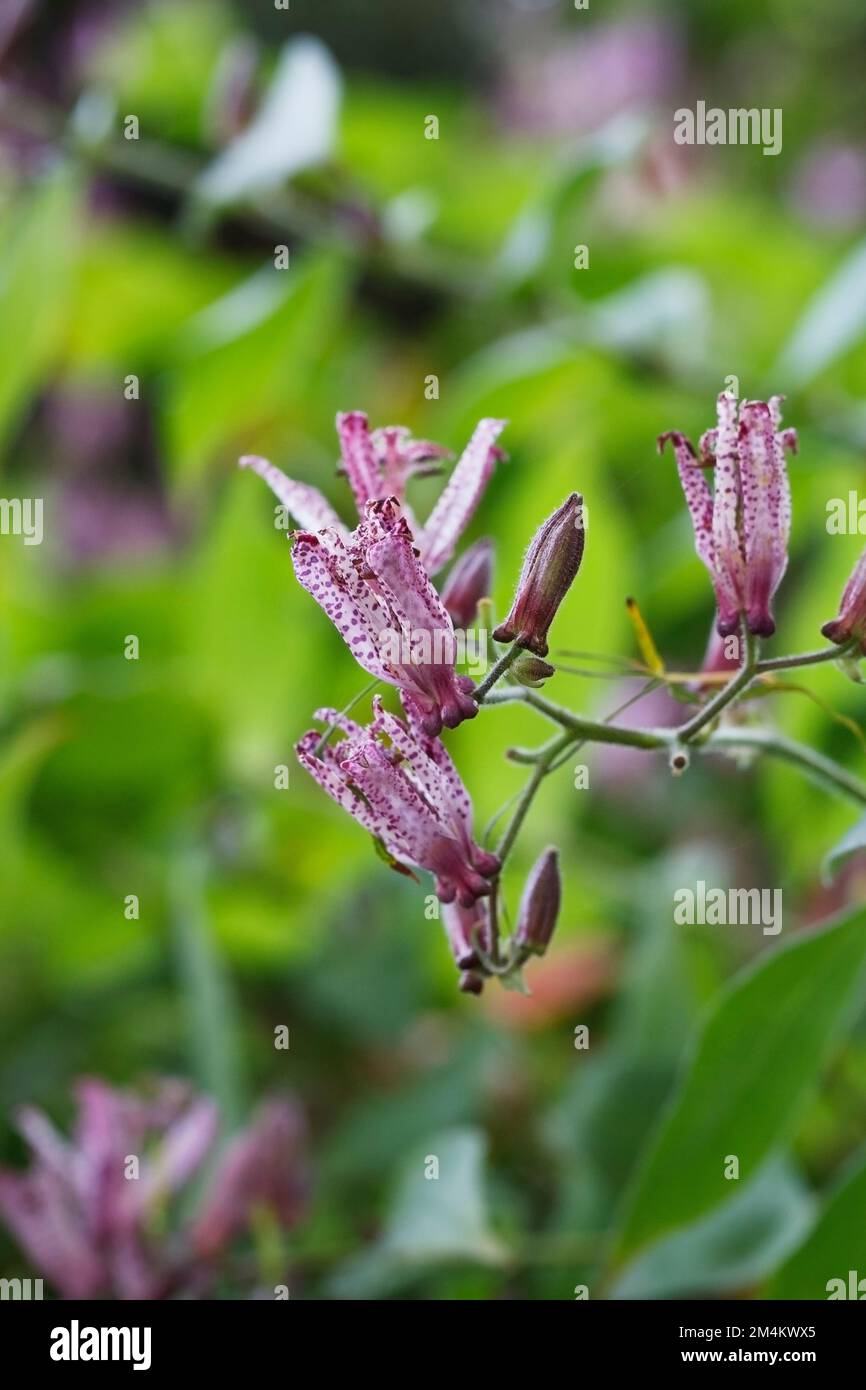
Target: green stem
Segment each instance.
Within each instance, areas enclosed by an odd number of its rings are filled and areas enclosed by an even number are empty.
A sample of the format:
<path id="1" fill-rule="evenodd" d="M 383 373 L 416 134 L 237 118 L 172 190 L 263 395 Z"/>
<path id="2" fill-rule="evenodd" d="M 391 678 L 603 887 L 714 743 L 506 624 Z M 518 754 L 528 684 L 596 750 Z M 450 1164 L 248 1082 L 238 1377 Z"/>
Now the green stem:
<path id="1" fill-rule="evenodd" d="M 516 701 L 529 704 L 561 726 L 570 735 L 570 739 L 556 740 L 536 752 L 522 749 L 511 749 L 508 756 L 512 761 L 534 765 L 536 772 L 530 780 L 515 813 L 519 828 L 535 790 L 550 768 L 548 756 L 556 743 L 563 751 L 568 743 L 579 740 L 608 743 L 651 750 L 671 746 L 681 741 L 682 730 L 626 729 L 580 718 L 546 700 L 532 690 L 516 689 L 494 695 L 488 703 L 507 703 Z M 771 730 L 742 727 L 716 730 L 698 745 L 701 752 L 728 751 L 739 748 L 765 752 L 795 765 L 810 779 L 827 788 L 841 792 L 859 804 L 866 805 L 866 784 L 830 759 L 810 748 Z M 507 849 L 513 842 L 510 824 L 506 836 Z"/>
<path id="2" fill-rule="evenodd" d="M 496 683 L 508 670 L 520 654 L 521 648 L 515 643 L 495 664 L 484 679 L 475 689 L 472 697 L 479 703 L 484 701 L 488 693 Z"/>
<path id="3" fill-rule="evenodd" d="M 757 662 L 755 668 L 756 672 L 760 673 L 791 669 L 810 666 L 838 659 L 852 651 L 859 644 L 855 641 L 792 656 L 767 659 Z"/>
<path id="4" fill-rule="evenodd" d="M 375 678 L 356 695 L 338 714 L 338 718 L 346 718 L 360 701 L 380 684 L 379 679 Z M 332 735 L 339 727 L 339 722 L 332 722 L 326 728 L 314 749 L 313 756 L 320 759 L 324 749 Z"/>
<path id="5" fill-rule="evenodd" d="M 555 704 L 531 689 L 520 687 L 496 693 L 487 700 L 487 704 L 502 704 L 516 701 L 528 704 L 577 738 L 589 741 L 649 749 L 667 747 L 675 740 L 676 730 L 649 729 L 645 730 L 627 728 L 583 718 L 562 707 Z M 525 761 L 525 757 L 519 756 L 514 761 Z"/>
<path id="6" fill-rule="evenodd" d="M 682 744 L 688 743 L 708 724 L 715 720 L 722 710 L 747 688 L 755 677 L 758 648 L 757 640 L 743 627 L 743 660 L 740 670 L 722 690 L 705 705 L 688 721 L 679 728 L 677 741 Z"/>
<path id="7" fill-rule="evenodd" d="M 500 863 L 504 863 L 512 848 L 537 791 L 556 758 L 570 745 L 576 740 L 570 732 L 553 739 L 539 751 L 531 776 L 523 790 L 514 812 L 496 850 Z"/>
<path id="8" fill-rule="evenodd" d="M 785 761 L 799 768 L 802 773 L 816 783 L 835 792 L 842 792 L 858 804 L 866 806 L 866 783 L 844 769 L 832 760 L 805 745 L 800 744 L 775 731 L 746 727 L 717 730 L 700 746 L 700 751 L 709 753 L 739 749 L 760 751 Z"/>

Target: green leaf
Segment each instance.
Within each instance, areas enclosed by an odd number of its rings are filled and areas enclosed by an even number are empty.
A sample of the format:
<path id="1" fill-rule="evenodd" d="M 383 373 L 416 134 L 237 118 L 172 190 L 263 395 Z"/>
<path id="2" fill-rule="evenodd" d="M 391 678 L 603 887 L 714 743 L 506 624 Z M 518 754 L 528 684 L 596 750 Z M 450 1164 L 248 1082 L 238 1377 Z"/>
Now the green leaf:
<path id="1" fill-rule="evenodd" d="M 808 1237 L 781 1267 L 766 1290 L 767 1297 L 779 1299 L 825 1299 L 828 1293 L 827 1282 L 839 1278 L 847 1281 L 849 1269 L 858 1271 L 858 1278 L 866 1275 L 866 1223 L 863 1218 L 866 1207 L 866 1156 L 861 1152 L 829 1196 L 820 1219 Z"/>
<path id="2" fill-rule="evenodd" d="M 698 1222 L 659 1241 L 633 1263 L 614 1287 L 610 1296 L 617 1299 L 677 1298 L 686 1295 L 732 1292 L 756 1284 L 786 1256 L 810 1227 L 813 1207 L 807 1188 L 789 1162 L 774 1158 L 745 1186 L 732 1182 L 730 1200 Z"/>
<path id="3" fill-rule="evenodd" d="M 864 815 L 825 856 L 822 866 L 822 875 L 826 881 L 831 880 L 844 862 L 860 851 L 866 849 L 866 815 Z"/>
<path id="4" fill-rule="evenodd" d="M 507 1258 L 506 1248 L 489 1227 L 483 1177 L 486 1144 L 483 1134 L 476 1128 L 462 1127 L 438 1132 L 416 1151 L 405 1166 L 384 1233 L 375 1246 L 344 1268 L 333 1283 L 332 1291 L 336 1297 L 369 1297 L 397 1287 L 431 1268 L 464 1261 L 492 1265 L 502 1264 Z"/>
<path id="5" fill-rule="evenodd" d="M 347 283 L 347 266 L 337 257 L 327 253 L 311 255 L 286 272 L 271 268 L 259 273 L 245 290 L 237 288 L 192 321 L 179 340 L 179 361 L 167 378 L 164 425 L 168 453 L 185 484 L 199 477 L 214 456 L 234 466 L 238 455 L 270 444 L 261 434 L 263 427 L 306 403 L 325 354 L 339 329 Z M 241 322 L 244 330 L 235 337 L 227 333 L 227 325 Z"/>
<path id="6" fill-rule="evenodd" d="M 236 1002 L 229 978 L 213 939 L 204 899 L 205 860 L 202 852 L 190 846 L 177 853 L 172 880 L 172 892 L 176 950 L 183 991 L 188 1013 L 190 1049 L 194 1074 L 202 1087 L 218 1102 L 224 1124 L 229 1128 L 237 1125 L 241 1117 L 240 1034 Z"/>
<path id="7" fill-rule="evenodd" d="M 0 235 L 0 441 L 14 423 L 31 395 L 39 388 L 59 350 L 66 319 L 66 308 L 78 246 L 78 187 L 65 168 L 41 185 L 13 217 L 9 218 Z"/>
<path id="8" fill-rule="evenodd" d="M 778 375 L 792 386 L 802 387 L 863 338 L 866 328 L 866 242 L 860 242 L 808 304 L 783 351 L 778 366 Z"/>
<path id="9" fill-rule="evenodd" d="M 626 1207 L 616 1250 L 620 1259 L 648 1244 L 653 1238 L 681 1226 L 719 1205 L 731 1194 L 724 1172 L 727 1155 L 737 1156 L 741 1178 L 748 1179 L 793 1126 L 850 1001 L 866 955 L 866 911 L 860 910 L 767 956 L 725 990 L 702 1030 L 689 1071 L 638 1174 Z"/>

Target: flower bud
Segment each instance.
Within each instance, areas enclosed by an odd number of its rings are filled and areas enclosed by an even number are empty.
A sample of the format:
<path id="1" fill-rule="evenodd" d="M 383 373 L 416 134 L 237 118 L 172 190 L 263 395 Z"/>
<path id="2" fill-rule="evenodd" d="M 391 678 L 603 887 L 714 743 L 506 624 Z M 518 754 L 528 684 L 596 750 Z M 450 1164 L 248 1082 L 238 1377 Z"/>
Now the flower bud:
<path id="1" fill-rule="evenodd" d="M 479 601 L 491 593 L 492 579 L 493 542 L 484 537 L 471 546 L 457 561 L 452 568 L 441 594 L 441 599 L 455 627 L 464 629 L 470 627 L 476 616 Z"/>
<path id="2" fill-rule="evenodd" d="M 472 972 L 464 972 L 460 977 L 458 987 L 461 992 L 477 995 L 482 993 L 484 986 L 484 981 L 482 977 L 476 973 Z"/>
<path id="3" fill-rule="evenodd" d="M 838 617 L 824 624 L 821 630 L 824 636 L 836 644 L 844 645 L 856 638 L 860 643 L 862 649 L 866 654 L 866 550 L 861 555 L 850 577 L 843 593 Z"/>
<path id="4" fill-rule="evenodd" d="M 500 642 L 513 642 L 543 658 L 548 652 L 547 633 L 558 609 L 577 573 L 581 562 L 585 538 L 582 496 L 573 492 L 558 510 L 544 522 L 531 543 L 525 559 L 511 610 L 504 622 L 494 632 L 493 637 Z"/>
<path id="5" fill-rule="evenodd" d="M 533 954 L 544 955 L 556 925 L 561 900 L 561 882 L 558 863 L 558 851 L 554 848 L 549 848 L 540 856 L 529 875 L 521 901 L 515 937 L 518 945 Z"/>
<path id="6" fill-rule="evenodd" d="M 533 688 L 540 688 L 547 679 L 554 675 L 556 668 L 539 657 L 527 654 L 522 654 L 510 668 L 510 674 L 519 684 Z"/>

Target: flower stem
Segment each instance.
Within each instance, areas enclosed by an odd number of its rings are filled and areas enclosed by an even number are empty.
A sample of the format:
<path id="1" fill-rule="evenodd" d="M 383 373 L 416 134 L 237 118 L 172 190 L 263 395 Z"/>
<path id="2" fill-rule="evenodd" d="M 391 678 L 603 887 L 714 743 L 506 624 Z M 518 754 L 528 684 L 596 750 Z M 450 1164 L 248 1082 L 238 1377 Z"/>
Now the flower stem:
<path id="1" fill-rule="evenodd" d="M 592 742 L 597 742 L 649 749 L 666 747 L 674 741 L 677 731 L 660 729 L 632 729 L 586 719 L 550 701 L 532 689 L 521 687 L 498 692 L 487 700 L 487 704 L 502 704 L 517 701 L 528 704 L 577 738 Z M 514 761 L 527 761 L 521 756 Z"/>
<path id="2" fill-rule="evenodd" d="M 683 744 L 688 743 L 748 686 L 755 677 L 757 666 L 758 640 L 744 629 L 743 638 L 743 662 L 738 672 L 724 688 L 705 705 L 688 721 L 679 728 L 677 741 Z"/>
<path id="3" fill-rule="evenodd" d="M 859 804 L 866 806 L 866 783 L 843 768 L 826 756 L 775 731 L 758 728 L 741 727 L 716 730 L 700 747 L 700 751 L 707 753 L 739 749 L 759 751 L 786 761 L 799 768 L 803 774 L 826 789 L 842 793 Z"/>
<path id="4" fill-rule="evenodd" d="M 503 864 L 511 850 L 537 791 L 556 758 L 571 744 L 575 741 L 574 735 L 569 732 L 551 740 L 539 751 L 534 765 L 532 774 L 522 792 L 514 812 L 496 850 L 500 863 Z"/>
<path id="5" fill-rule="evenodd" d="M 849 653 L 859 645 L 856 640 L 846 644 L 835 645 L 810 652 L 790 656 L 774 658 L 758 661 L 755 668 L 756 672 L 761 673 L 810 666 L 838 659 Z"/>
<path id="6" fill-rule="evenodd" d="M 488 693 L 500 678 L 505 674 L 516 659 L 522 649 L 515 643 L 495 664 L 484 679 L 475 689 L 472 693 L 475 700 L 479 703 L 483 702 Z"/>
<path id="7" fill-rule="evenodd" d="M 346 718 L 358 703 L 368 694 L 372 692 L 380 683 L 377 677 L 363 688 L 339 713 L 339 718 Z M 339 728 L 338 722 L 332 722 L 327 726 L 313 752 L 313 757 L 320 758 L 332 734 Z"/>

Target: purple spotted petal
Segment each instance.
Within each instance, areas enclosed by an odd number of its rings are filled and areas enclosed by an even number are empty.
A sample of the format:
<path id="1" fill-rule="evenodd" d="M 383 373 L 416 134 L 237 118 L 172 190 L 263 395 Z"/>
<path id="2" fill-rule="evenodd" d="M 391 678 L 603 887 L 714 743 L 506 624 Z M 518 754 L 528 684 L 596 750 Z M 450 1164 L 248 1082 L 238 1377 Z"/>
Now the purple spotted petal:
<path id="1" fill-rule="evenodd" d="M 434 575 L 453 555 L 458 540 L 475 512 L 501 452 L 496 446 L 496 440 L 508 422 L 498 419 L 486 418 L 480 421 L 418 538 L 422 562 L 428 574 Z"/>
<path id="2" fill-rule="evenodd" d="M 359 575 L 354 555 L 334 533 L 325 532 L 319 536 L 299 532 L 294 539 L 292 558 L 296 575 L 299 581 L 321 607 L 341 634 L 355 658 L 364 669 L 378 679 L 393 680 L 380 657 L 381 646 L 380 634 L 389 628 L 391 620 L 386 607 Z"/>
<path id="3" fill-rule="evenodd" d="M 739 445 L 746 583 L 745 602 L 747 620 L 750 631 L 761 636 L 771 636 L 775 629 L 772 613 L 772 599 L 787 567 L 787 550 L 791 517 L 790 498 L 783 446 L 776 433 L 772 411 L 768 404 L 756 401 L 744 403 L 740 411 Z"/>
<path id="4" fill-rule="evenodd" d="M 717 400 L 718 422 L 715 456 L 713 521 L 713 538 L 716 570 L 715 576 L 719 615 L 719 633 L 724 636 L 737 630 L 745 597 L 745 568 L 742 540 L 739 528 L 739 517 L 741 502 L 741 486 L 738 447 L 737 410 L 736 400 L 727 393 L 721 393 Z"/>
<path id="5" fill-rule="evenodd" d="M 240 466 L 248 468 L 261 476 L 301 529 L 314 532 L 330 527 L 347 539 L 349 533 L 337 514 L 319 490 L 309 485 L 292 480 L 277 467 L 259 456 L 247 455 L 240 459 Z"/>
<path id="6" fill-rule="evenodd" d="M 703 471 L 699 465 L 691 442 L 680 432 L 670 431 L 658 437 L 658 448 L 661 453 L 669 439 L 673 445 L 680 479 L 693 526 L 697 554 L 712 574 L 715 569 L 715 551 L 713 539 L 713 496 Z"/>
<path id="7" fill-rule="evenodd" d="M 337 413 L 336 424 L 340 442 L 342 463 L 354 497 L 359 516 L 363 516 L 367 502 L 380 497 L 380 472 L 366 414 L 359 411 Z"/>

